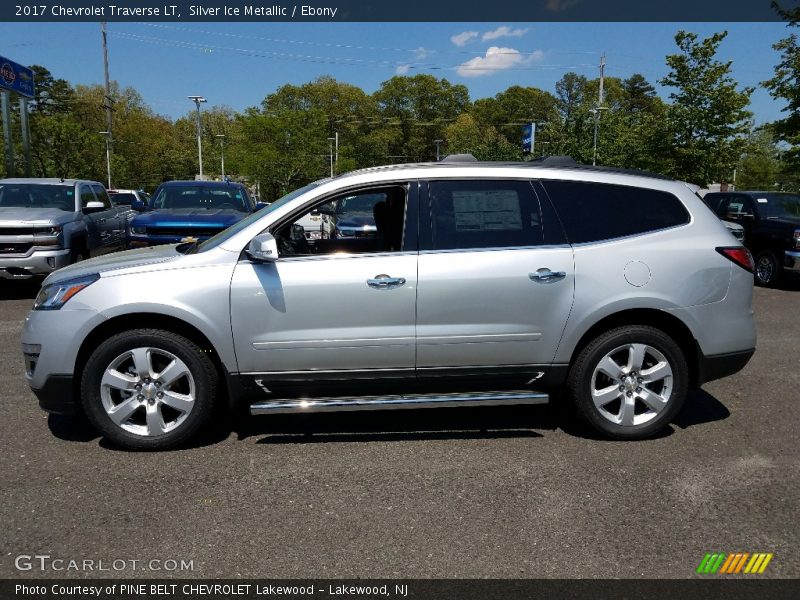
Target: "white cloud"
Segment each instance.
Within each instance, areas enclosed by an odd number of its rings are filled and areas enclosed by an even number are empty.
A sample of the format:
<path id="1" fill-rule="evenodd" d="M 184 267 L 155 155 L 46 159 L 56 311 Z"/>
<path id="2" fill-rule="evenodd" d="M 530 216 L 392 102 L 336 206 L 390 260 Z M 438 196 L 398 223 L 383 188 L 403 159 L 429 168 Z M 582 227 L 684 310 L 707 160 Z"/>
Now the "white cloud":
<path id="1" fill-rule="evenodd" d="M 476 31 L 466 31 L 461 33 L 451 36 L 450 41 L 455 45 L 459 47 L 463 47 L 469 42 L 473 40 L 478 38 L 480 34 Z"/>
<path id="2" fill-rule="evenodd" d="M 457 68 L 457 73 L 464 77 L 474 77 L 490 75 L 497 71 L 528 65 L 541 60 L 545 54 L 540 50 L 525 54 L 520 53 L 517 49 L 492 46 L 486 52 L 485 56 L 479 56 L 466 61 Z"/>
<path id="3" fill-rule="evenodd" d="M 406 64 L 401 64 L 396 67 L 395 73 L 398 75 L 405 75 L 409 72 L 410 68 L 410 65 Z"/>
<path id="4" fill-rule="evenodd" d="M 528 32 L 528 28 L 521 28 L 513 29 L 508 26 L 501 26 L 496 29 L 491 31 L 485 32 L 482 37 L 483 42 L 504 37 L 521 37 Z"/>
<path id="5" fill-rule="evenodd" d="M 432 52 L 424 47 L 419 47 L 413 50 L 414 54 L 414 60 L 423 60 L 428 57 Z"/>

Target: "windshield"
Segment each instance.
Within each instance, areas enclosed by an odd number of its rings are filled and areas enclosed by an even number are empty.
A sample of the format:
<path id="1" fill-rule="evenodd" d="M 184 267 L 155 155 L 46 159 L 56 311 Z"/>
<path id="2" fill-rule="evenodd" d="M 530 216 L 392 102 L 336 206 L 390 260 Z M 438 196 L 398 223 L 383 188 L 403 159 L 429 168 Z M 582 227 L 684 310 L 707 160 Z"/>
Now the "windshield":
<path id="1" fill-rule="evenodd" d="M 284 196 L 260 210 L 243 219 L 214 236 L 206 240 L 197 246 L 198 253 L 214 248 L 266 215 L 279 208 L 285 204 L 320 185 L 325 180 L 321 180 L 309 184 L 290 193 Z"/>
<path id="2" fill-rule="evenodd" d="M 234 210 L 241 212 L 250 212 L 250 206 L 241 189 L 236 187 L 228 186 L 202 186 L 166 185 L 161 187 L 152 203 L 151 208 L 156 210 L 161 209 L 201 209 Z"/>
<path id="3" fill-rule="evenodd" d="M 756 200 L 758 204 L 758 208 L 765 213 L 767 218 L 778 219 L 790 218 L 793 219 L 800 219 L 800 195 L 794 194 L 776 193 L 772 193 L 761 196 L 757 196 Z"/>
<path id="4" fill-rule="evenodd" d="M 0 208 L 12 207 L 19 208 L 53 208 L 71 212 L 75 210 L 74 187 L 65 185 L 27 184 L 0 184 Z"/>
<path id="5" fill-rule="evenodd" d="M 115 193 L 109 192 L 110 197 L 115 204 L 122 205 L 130 205 L 137 200 L 136 196 L 132 193 Z"/>

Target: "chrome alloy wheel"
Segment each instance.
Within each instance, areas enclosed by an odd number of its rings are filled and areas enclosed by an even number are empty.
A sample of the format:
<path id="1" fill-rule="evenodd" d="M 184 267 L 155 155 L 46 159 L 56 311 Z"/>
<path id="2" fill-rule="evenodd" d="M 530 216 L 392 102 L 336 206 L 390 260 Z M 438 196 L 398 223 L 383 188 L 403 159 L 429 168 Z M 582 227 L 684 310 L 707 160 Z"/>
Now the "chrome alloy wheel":
<path id="1" fill-rule="evenodd" d="M 761 256 L 756 266 L 756 275 L 760 282 L 770 282 L 773 278 L 775 267 L 774 263 L 771 257 L 765 254 L 766 255 Z"/>
<path id="2" fill-rule="evenodd" d="M 103 407 L 111 420 L 122 429 L 137 435 L 150 437 L 166 434 L 180 426 L 195 406 L 195 381 L 187 365 L 175 355 L 164 350 L 150 347 L 141 347 L 129 350 L 115 358 L 104 371 L 100 386 L 100 394 Z"/>
<path id="3" fill-rule="evenodd" d="M 672 396 L 673 369 L 663 354 L 649 345 L 633 343 L 618 347 L 605 355 L 598 363 L 593 372 L 591 383 L 592 400 L 600 415 L 615 424 L 625 426 L 637 426 L 648 422 L 665 409 Z"/>

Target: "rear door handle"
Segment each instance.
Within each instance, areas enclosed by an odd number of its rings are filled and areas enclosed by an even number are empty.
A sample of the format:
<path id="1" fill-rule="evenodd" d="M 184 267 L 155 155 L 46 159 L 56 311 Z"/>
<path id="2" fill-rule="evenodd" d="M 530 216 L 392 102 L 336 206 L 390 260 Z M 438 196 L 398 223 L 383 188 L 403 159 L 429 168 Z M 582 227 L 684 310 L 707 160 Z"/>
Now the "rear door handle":
<path id="1" fill-rule="evenodd" d="M 380 274 L 366 281 L 367 285 L 372 288 L 377 289 L 388 289 L 401 286 L 406 283 L 406 279 L 401 277 L 391 277 L 385 274 Z"/>
<path id="2" fill-rule="evenodd" d="M 560 271 L 554 272 L 547 268 L 541 268 L 536 271 L 529 274 L 529 278 L 534 281 L 546 283 L 547 282 L 553 282 L 563 280 L 566 276 L 566 272 Z"/>

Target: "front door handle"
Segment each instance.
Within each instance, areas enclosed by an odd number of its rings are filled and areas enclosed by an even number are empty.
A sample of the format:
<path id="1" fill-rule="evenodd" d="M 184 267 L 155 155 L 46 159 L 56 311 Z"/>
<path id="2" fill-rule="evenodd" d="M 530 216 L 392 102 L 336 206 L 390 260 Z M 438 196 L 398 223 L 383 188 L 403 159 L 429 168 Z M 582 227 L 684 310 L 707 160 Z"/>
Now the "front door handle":
<path id="1" fill-rule="evenodd" d="M 404 285 L 406 282 L 405 278 L 399 277 L 391 277 L 386 274 L 380 274 L 366 281 L 367 285 L 372 288 L 377 289 L 388 289 Z"/>
<path id="2" fill-rule="evenodd" d="M 566 272 L 560 271 L 554 272 L 547 268 L 540 268 L 535 272 L 529 273 L 529 278 L 534 281 L 546 283 L 547 282 L 553 282 L 563 280 L 566 276 Z"/>

